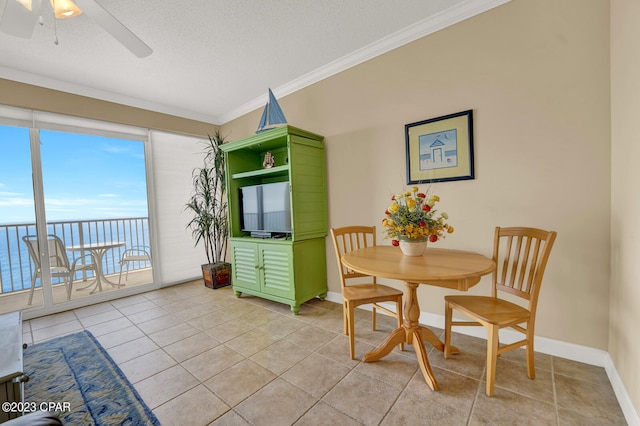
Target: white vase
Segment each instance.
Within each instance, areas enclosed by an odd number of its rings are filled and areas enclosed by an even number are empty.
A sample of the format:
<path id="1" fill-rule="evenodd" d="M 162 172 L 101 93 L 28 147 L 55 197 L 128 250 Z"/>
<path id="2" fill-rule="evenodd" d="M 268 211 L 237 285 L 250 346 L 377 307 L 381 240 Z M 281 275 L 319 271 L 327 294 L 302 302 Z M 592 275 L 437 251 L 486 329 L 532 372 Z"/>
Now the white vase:
<path id="1" fill-rule="evenodd" d="M 400 248 L 403 254 L 407 256 L 422 256 L 426 250 L 427 244 L 427 240 L 400 240 L 399 243 Z"/>

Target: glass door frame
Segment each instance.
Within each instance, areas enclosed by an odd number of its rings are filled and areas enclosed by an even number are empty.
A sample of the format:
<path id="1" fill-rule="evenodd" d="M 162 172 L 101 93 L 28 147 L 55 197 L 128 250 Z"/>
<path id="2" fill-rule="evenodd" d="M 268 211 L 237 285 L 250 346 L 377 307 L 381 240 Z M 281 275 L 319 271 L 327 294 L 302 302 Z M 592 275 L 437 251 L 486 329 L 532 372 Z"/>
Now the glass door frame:
<path id="1" fill-rule="evenodd" d="M 47 240 L 47 225 L 44 198 L 44 191 L 42 169 L 40 145 L 39 129 L 33 127 L 29 128 L 32 169 L 32 180 L 36 228 L 36 232 L 39 250 L 38 256 L 40 256 L 41 269 L 40 274 L 40 282 L 43 293 L 43 303 L 42 307 L 46 310 L 54 305 L 53 298 L 52 277 L 50 271 L 50 263 L 49 248 Z"/>
<path id="2" fill-rule="evenodd" d="M 149 135 L 150 131 L 139 127 L 53 113 L 41 112 L 14 107 L 0 106 L 0 124 L 4 125 L 24 128 L 29 130 L 29 145 L 36 232 L 40 249 L 41 266 L 40 283 L 43 294 L 42 304 L 20 307 L 24 319 L 28 319 L 128 296 L 159 288 L 161 279 L 160 275 L 157 236 L 153 190 L 152 152 Z M 123 288 L 117 292 L 107 292 L 97 293 L 88 298 L 82 298 L 54 303 L 54 295 L 48 250 L 47 236 L 49 231 L 46 214 L 43 170 L 40 134 L 40 130 L 47 130 L 128 140 L 143 143 L 145 176 L 149 243 L 153 254 L 151 267 L 152 273 L 151 282 Z"/>

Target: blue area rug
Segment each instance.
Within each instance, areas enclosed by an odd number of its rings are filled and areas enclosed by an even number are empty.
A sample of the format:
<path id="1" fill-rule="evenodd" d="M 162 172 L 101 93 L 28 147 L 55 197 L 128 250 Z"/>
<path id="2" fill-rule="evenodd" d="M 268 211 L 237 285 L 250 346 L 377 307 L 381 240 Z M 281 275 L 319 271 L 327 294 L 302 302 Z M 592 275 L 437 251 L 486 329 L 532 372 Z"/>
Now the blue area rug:
<path id="1" fill-rule="evenodd" d="M 28 346 L 24 355 L 24 372 L 29 376 L 29 380 L 25 385 L 25 402 L 40 404 L 53 402 L 58 403 L 69 403 L 57 407 L 56 413 L 65 425 L 159 425 L 159 421 L 147 406 L 120 369 L 89 331 L 84 331 Z"/>

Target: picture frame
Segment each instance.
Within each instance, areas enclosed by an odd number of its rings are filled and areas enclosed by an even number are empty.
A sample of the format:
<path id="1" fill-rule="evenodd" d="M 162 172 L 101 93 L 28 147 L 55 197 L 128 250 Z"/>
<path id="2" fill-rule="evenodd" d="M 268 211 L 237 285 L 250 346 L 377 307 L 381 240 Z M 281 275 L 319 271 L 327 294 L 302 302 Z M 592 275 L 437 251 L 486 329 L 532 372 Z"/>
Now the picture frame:
<path id="1" fill-rule="evenodd" d="M 417 184 L 474 179 L 473 128 L 472 109 L 456 113 L 412 123 L 405 125 L 407 184 Z"/>

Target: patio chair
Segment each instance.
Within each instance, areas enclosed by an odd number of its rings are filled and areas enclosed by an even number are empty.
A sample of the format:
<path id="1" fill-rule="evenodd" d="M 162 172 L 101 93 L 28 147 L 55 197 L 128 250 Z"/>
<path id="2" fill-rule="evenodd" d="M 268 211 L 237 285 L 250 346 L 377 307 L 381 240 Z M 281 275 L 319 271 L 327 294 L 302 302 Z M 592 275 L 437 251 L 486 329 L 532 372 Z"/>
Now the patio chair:
<path id="1" fill-rule="evenodd" d="M 354 309 L 358 306 L 366 304 L 372 304 L 372 329 L 376 330 L 376 311 L 380 310 L 396 318 L 398 327 L 402 327 L 402 303 L 403 291 L 377 283 L 377 279 L 348 269 L 342 264 L 341 259 L 343 255 L 353 250 L 376 245 L 376 235 L 375 226 L 349 226 L 330 230 L 334 245 L 340 276 L 343 300 L 343 311 L 344 333 L 349 336 L 350 353 L 351 359 L 354 359 Z M 367 276 L 371 280 L 365 283 L 351 284 L 347 285 L 347 280 L 362 278 Z M 397 305 L 395 312 L 380 305 L 379 302 L 393 302 Z M 400 349 L 404 349 L 403 343 Z"/>
<path id="2" fill-rule="evenodd" d="M 126 266 L 125 281 L 127 281 L 128 277 L 129 268 L 129 264 L 135 262 L 147 262 L 151 263 L 150 247 L 146 246 L 133 246 L 123 252 L 120 262 L 120 270 L 118 282 L 119 286 L 121 283 L 121 279 L 123 270 Z"/>
<path id="3" fill-rule="evenodd" d="M 55 235 L 49 234 L 47 237 L 49 253 L 50 271 L 51 277 L 61 279 L 65 286 L 67 295 L 67 300 L 70 300 L 73 282 L 77 272 L 93 271 L 94 277 L 97 273 L 97 266 L 91 254 L 84 254 L 73 260 L 73 262 L 69 262 L 65 246 L 61 239 Z M 28 248 L 29 254 L 35 266 L 35 271 L 33 272 L 28 304 L 31 305 L 35 288 L 36 279 L 42 277 L 42 269 L 39 252 L 40 252 L 36 235 L 29 235 L 21 237 Z"/>
<path id="4" fill-rule="evenodd" d="M 555 231 L 548 231 L 532 228 L 519 227 L 503 228 L 497 227 L 495 231 L 493 257 L 496 267 L 492 277 L 492 296 L 458 295 L 445 296 L 445 324 L 444 357 L 448 358 L 451 352 L 451 326 L 484 326 L 488 330 L 486 380 L 486 394 L 493 397 L 494 391 L 497 357 L 503 353 L 526 345 L 526 357 L 529 379 L 535 379 L 534 356 L 534 326 L 538 297 L 546 265 L 557 235 Z M 523 340 L 501 346 L 499 340 L 499 330 L 508 326 L 525 335 Z M 460 311 L 475 321 L 452 321 L 452 309 Z M 528 303 L 523 303 L 526 307 L 498 297 L 506 294 L 512 301 L 517 297 Z"/>

